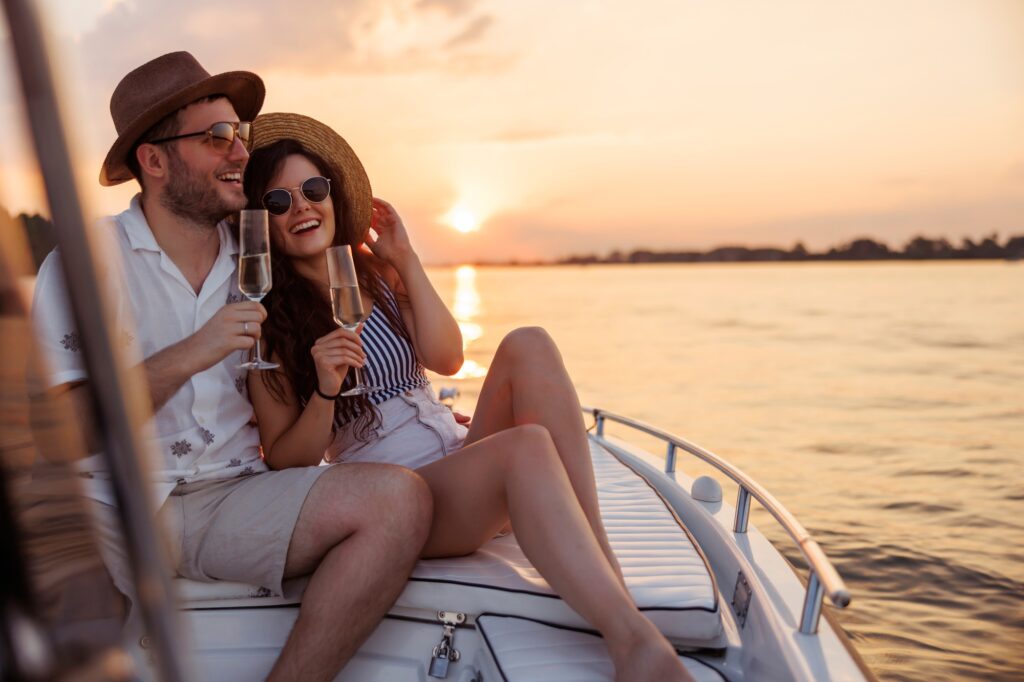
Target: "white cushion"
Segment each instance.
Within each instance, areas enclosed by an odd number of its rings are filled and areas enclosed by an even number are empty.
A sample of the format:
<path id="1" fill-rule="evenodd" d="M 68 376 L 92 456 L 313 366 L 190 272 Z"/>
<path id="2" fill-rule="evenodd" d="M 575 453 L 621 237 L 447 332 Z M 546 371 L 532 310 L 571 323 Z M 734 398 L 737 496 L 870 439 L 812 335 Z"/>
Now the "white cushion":
<path id="1" fill-rule="evenodd" d="M 715 586 L 704 558 L 673 513 L 647 482 L 591 440 L 591 447 L 602 519 L 636 605 L 670 638 L 682 642 L 708 642 L 722 633 Z M 468 614 L 494 613 L 532 618 L 558 625 L 588 627 L 588 623 L 556 595 L 523 554 L 512 535 L 493 540 L 469 557 L 420 561 L 397 605 L 416 609 L 461 611 Z"/>
<path id="2" fill-rule="evenodd" d="M 238 606 L 263 606 L 299 603 L 303 592 L 308 581 L 306 577 L 285 581 L 284 586 L 284 595 L 275 595 L 267 588 L 242 583 L 225 581 L 206 582 L 194 581 L 178 576 L 171 581 L 178 599 L 185 608 L 226 608 Z"/>
<path id="3" fill-rule="evenodd" d="M 485 615 L 477 619 L 476 624 L 487 649 L 503 680 L 507 682 L 612 682 L 614 678 L 614 667 L 602 639 L 597 636 L 573 630 L 552 627 L 532 621 L 513 617 Z M 722 682 L 724 678 L 712 666 L 688 655 L 680 656 L 683 664 L 696 682 Z"/>
<path id="4" fill-rule="evenodd" d="M 722 631 L 715 585 L 706 563 L 683 526 L 650 484 L 591 440 L 591 449 L 597 482 L 600 507 L 609 538 L 622 567 L 628 587 L 638 607 L 674 642 L 707 644 L 718 638 Z M 588 624 L 555 594 L 522 553 L 513 534 L 493 540 L 467 558 L 420 560 L 396 607 L 434 612 L 439 610 L 460 611 L 471 616 L 486 613 L 526 617 L 557 625 L 586 628 Z M 306 580 L 286 582 L 284 597 L 269 595 L 262 589 L 236 583 L 199 583 L 177 578 L 178 593 L 191 609 L 252 604 L 255 598 L 262 604 L 298 602 Z"/>

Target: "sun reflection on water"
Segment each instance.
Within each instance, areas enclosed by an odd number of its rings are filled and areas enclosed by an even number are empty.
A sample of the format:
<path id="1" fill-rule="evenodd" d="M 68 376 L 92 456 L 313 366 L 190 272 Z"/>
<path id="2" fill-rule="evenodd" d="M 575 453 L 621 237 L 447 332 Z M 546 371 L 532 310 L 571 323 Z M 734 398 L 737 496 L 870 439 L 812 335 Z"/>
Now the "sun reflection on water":
<path id="1" fill-rule="evenodd" d="M 483 336 L 483 327 L 472 320 L 481 313 L 481 300 L 476 285 L 476 269 L 469 265 L 459 266 L 455 273 L 456 284 L 452 308 L 455 318 L 459 325 L 463 338 L 463 350 L 465 355 L 471 344 Z M 486 375 L 487 367 L 483 366 L 472 359 L 466 358 L 462 368 L 451 378 L 458 379 L 473 379 L 480 378 Z"/>

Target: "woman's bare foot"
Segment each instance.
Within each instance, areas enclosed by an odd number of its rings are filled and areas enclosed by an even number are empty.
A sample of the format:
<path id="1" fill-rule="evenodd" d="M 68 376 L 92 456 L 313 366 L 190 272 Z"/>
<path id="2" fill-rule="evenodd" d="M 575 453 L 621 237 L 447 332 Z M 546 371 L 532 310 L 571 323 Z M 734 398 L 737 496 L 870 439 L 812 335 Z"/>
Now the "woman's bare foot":
<path id="1" fill-rule="evenodd" d="M 648 620 L 649 627 L 638 633 L 628 642 L 614 648 L 609 643 L 609 648 L 615 667 L 615 682 L 694 682 L 692 677 L 685 668 L 672 646 Z"/>

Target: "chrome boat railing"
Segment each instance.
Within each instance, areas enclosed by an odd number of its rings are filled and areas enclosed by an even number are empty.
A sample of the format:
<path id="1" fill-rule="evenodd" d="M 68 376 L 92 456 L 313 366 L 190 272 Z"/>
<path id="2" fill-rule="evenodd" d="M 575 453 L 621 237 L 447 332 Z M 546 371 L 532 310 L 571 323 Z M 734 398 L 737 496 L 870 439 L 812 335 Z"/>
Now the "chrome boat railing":
<path id="1" fill-rule="evenodd" d="M 756 499 L 775 519 L 796 543 L 808 564 L 809 573 L 799 628 L 801 634 L 816 634 L 825 594 L 835 607 L 844 608 L 850 603 L 851 597 L 842 579 L 820 546 L 794 516 L 770 493 L 750 476 L 715 454 L 679 437 L 639 421 L 598 408 L 582 407 L 583 411 L 594 416 L 597 437 L 603 441 L 605 420 L 610 420 L 652 436 L 666 442 L 665 473 L 674 477 L 678 448 L 700 459 L 739 485 L 733 527 L 734 533 L 747 533 L 751 498 Z"/>

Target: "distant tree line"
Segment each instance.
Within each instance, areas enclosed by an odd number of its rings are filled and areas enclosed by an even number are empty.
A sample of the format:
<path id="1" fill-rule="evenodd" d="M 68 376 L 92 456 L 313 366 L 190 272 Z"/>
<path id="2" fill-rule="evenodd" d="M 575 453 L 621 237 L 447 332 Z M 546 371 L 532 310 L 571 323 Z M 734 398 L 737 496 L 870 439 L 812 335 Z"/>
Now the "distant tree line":
<path id="1" fill-rule="evenodd" d="M 995 259 L 1024 260 L 1024 235 L 1013 236 L 1000 245 L 997 234 L 976 241 L 965 237 L 958 248 L 944 238 L 932 239 L 922 236 L 915 237 L 906 243 L 901 250 L 894 250 L 884 243 L 868 238 L 860 238 L 818 253 L 810 252 L 800 241 L 788 250 L 770 247 L 758 248 L 739 246 L 725 246 L 706 251 L 656 251 L 640 249 L 629 252 L 614 251 L 606 256 L 590 255 L 575 255 L 557 260 L 556 264 L 619 264 L 716 262 L 721 263 L 748 262 L 919 260 L 950 259 Z M 52 221 L 40 215 L 29 215 L 22 213 L 16 218 L 24 227 L 36 269 L 56 244 Z M 540 262 L 520 263 L 511 261 L 505 264 L 543 265 L 547 263 Z"/>
<path id="2" fill-rule="evenodd" d="M 818 253 L 810 252 L 800 241 L 790 250 L 775 248 L 753 248 L 741 246 L 725 246 L 706 251 L 656 251 L 640 249 L 629 252 L 615 251 L 603 257 L 595 255 L 576 255 L 558 260 L 558 264 L 617 264 L 726 262 L 847 261 L 965 259 L 996 259 L 1017 260 L 1024 259 L 1024 235 L 1010 237 L 1003 245 L 999 242 L 996 234 L 976 242 L 966 237 L 958 248 L 944 238 L 932 239 L 922 236 L 915 237 L 906 243 L 901 250 L 891 249 L 887 244 L 868 238 L 860 238 Z"/>
<path id="3" fill-rule="evenodd" d="M 22 213 L 12 218 L 10 214 L 4 207 L 0 205 L 0 228 L 9 229 L 17 225 L 22 226 L 36 271 L 46 255 L 56 246 L 56 238 L 51 220 L 39 215 L 29 215 Z"/>
<path id="4" fill-rule="evenodd" d="M 35 269 L 37 270 L 46 256 L 57 244 L 52 222 L 43 216 L 36 214 L 30 216 L 23 213 L 18 215 L 16 219 L 24 226 Z"/>

